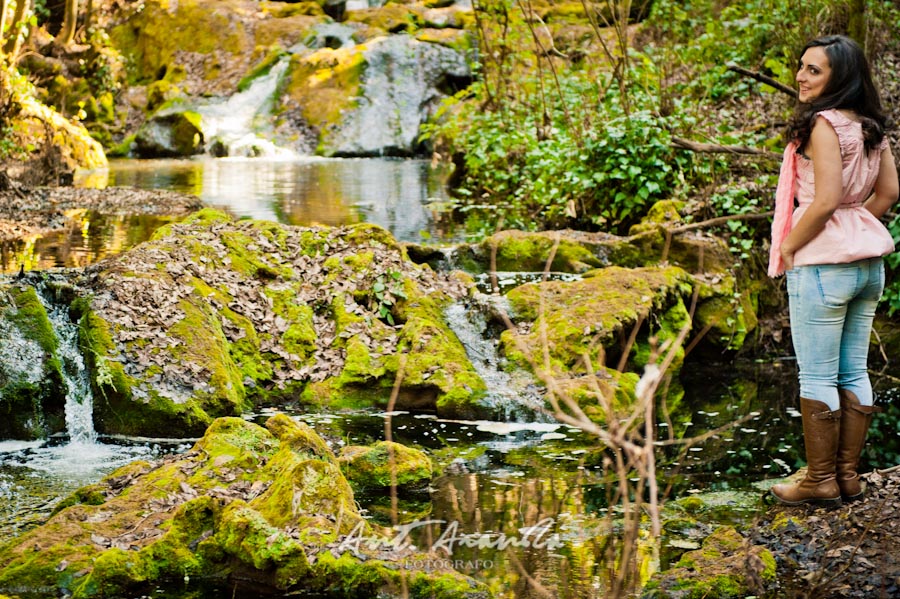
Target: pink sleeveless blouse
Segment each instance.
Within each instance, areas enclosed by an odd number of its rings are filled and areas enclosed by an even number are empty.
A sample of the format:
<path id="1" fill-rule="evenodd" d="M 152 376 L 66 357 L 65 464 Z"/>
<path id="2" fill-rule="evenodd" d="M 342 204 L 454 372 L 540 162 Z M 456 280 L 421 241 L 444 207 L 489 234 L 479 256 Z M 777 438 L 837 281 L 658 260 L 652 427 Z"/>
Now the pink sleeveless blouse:
<path id="1" fill-rule="evenodd" d="M 794 254 L 794 266 L 845 263 L 888 254 L 894 251 L 894 242 L 886 227 L 862 205 L 872 192 L 879 172 L 882 152 L 889 145 L 886 137 L 875 151 L 866 152 L 861 124 L 849 118 L 837 110 L 827 110 L 819 113 L 834 129 L 838 137 L 842 159 L 842 201 L 822 230 L 814 238 Z M 792 143 L 787 148 L 776 194 L 776 209 L 769 269 L 770 276 L 777 276 L 783 273 L 780 255 L 780 245 L 792 226 L 798 222 L 815 197 L 815 187 L 813 161 L 796 154 L 796 145 Z M 795 196 L 799 205 L 788 220 Z"/>

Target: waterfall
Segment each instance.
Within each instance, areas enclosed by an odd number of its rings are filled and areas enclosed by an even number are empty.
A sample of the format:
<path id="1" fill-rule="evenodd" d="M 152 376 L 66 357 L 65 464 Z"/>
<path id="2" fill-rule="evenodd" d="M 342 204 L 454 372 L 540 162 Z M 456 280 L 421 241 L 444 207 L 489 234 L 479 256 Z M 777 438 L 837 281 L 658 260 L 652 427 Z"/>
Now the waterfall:
<path id="1" fill-rule="evenodd" d="M 246 89 L 235 94 L 223 101 L 200 104 L 193 109 L 202 116 L 202 126 L 207 146 L 215 156 L 240 156 L 295 157 L 294 153 L 278 146 L 253 131 L 268 127 L 267 121 L 279 82 L 289 64 L 289 56 L 282 58 L 272 66 L 269 72 L 256 78 Z"/>
<path id="2" fill-rule="evenodd" d="M 56 333 L 58 344 L 57 356 L 61 364 L 61 369 L 66 392 L 65 405 L 65 417 L 70 444 L 81 445 L 92 445 L 96 443 L 96 434 L 93 424 L 93 398 L 89 374 L 79 347 L 78 338 L 78 325 L 71 320 L 68 311 L 68 306 L 52 301 L 45 289 L 38 288 L 38 294 Z"/>
<path id="3" fill-rule="evenodd" d="M 448 324 L 462 344 L 476 372 L 486 384 L 488 393 L 486 399 L 488 406 L 496 410 L 504 420 L 544 421 L 548 418 L 538 411 L 543 405 L 543 400 L 530 377 L 525 381 L 519 381 L 501 368 L 501 358 L 498 353 L 494 341 L 485 336 L 487 324 L 483 315 L 477 310 L 469 310 L 461 303 L 454 303 L 447 308 L 444 314 Z"/>
<path id="4" fill-rule="evenodd" d="M 70 444 L 91 445 L 96 443 L 96 434 L 93 424 L 93 399 L 89 374 L 78 344 L 78 327 L 69 317 L 67 308 L 59 305 L 47 307 L 48 315 L 56 332 L 59 343 L 58 357 L 62 366 L 63 378 L 66 388 L 65 417 Z"/>

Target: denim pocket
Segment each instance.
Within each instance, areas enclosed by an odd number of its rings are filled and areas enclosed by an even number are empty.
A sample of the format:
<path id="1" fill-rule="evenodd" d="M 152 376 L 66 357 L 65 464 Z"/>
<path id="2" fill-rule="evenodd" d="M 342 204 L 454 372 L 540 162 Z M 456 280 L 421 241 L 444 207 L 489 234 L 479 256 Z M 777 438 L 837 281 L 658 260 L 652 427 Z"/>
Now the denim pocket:
<path id="1" fill-rule="evenodd" d="M 799 281 L 800 273 L 797 267 L 789 270 L 785 273 L 788 296 L 796 299 L 799 295 Z"/>
<path id="2" fill-rule="evenodd" d="M 832 308 L 838 308 L 847 304 L 859 293 L 862 276 L 862 269 L 859 265 L 841 264 L 839 265 L 821 265 L 813 267 L 816 282 L 822 303 L 826 306 Z"/>
<path id="3" fill-rule="evenodd" d="M 868 274 L 868 279 L 865 286 L 860 293 L 860 297 L 865 300 L 876 301 L 880 299 L 883 293 L 885 282 L 885 273 L 883 260 L 876 260 L 869 263 Z"/>

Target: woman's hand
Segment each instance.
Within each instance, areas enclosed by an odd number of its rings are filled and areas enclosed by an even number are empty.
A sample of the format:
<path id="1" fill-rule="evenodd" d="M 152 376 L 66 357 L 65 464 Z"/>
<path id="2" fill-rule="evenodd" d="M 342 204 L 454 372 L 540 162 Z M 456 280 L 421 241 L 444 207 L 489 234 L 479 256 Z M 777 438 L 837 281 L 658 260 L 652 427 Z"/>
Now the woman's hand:
<path id="1" fill-rule="evenodd" d="M 791 270 L 793 269 L 794 255 L 795 251 L 787 246 L 786 244 L 782 244 L 780 249 L 785 271 Z"/>

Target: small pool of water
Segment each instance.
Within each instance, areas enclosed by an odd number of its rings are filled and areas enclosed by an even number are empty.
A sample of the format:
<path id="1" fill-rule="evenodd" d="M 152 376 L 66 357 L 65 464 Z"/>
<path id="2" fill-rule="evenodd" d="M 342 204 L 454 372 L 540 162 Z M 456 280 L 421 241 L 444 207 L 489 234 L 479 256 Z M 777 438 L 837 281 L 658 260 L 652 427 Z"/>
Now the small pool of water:
<path id="1" fill-rule="evenodd" d="M 454 241 L 461 232 L 450 220 L 445 207 L 450 200 L 446 186 L 447 166 L 433 167 L 429 161 L 385 158 L 345 159 L 306 158 L 291 160 L 279 160 L 201 157 L 193 159 L 144 160 L 124 159 L 111 161 L 108 168 L 78 173 L 75 183 L 78 187 L 102 188 L 124 186 L 142 189 L 164 189 L 196 195 L 208 206 L 221 208 L 238 217 L 268 220 L 299 226 L 321 225 L 336 226 L 366 222 L 379 225 L 390 231 L 398 240 L 412 242 Z M 118 254 L 148 239 L 157 228 L 173 219 L 168 217 L 141 215 L 116 216 L 89 211 L 72 220 L 67 229 L 46 236 L 0 245 L 0 272 L 15 272 L 23 262 L 27 269 L 45 269 L 55 267 L 83 267 L 110 255 Z"/>

